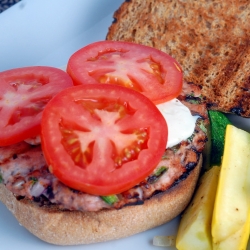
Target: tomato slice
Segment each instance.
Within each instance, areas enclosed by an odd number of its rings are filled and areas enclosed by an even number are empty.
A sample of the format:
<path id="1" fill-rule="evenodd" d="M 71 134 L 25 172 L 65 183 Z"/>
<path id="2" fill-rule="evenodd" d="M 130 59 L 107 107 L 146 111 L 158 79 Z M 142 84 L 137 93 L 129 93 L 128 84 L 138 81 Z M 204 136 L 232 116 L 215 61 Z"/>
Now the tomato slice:
<path id="1" fill-rule="evenodd" d="M 157 108 L 148 98 L 133 90 L 121 86 L 105 84 L 79 85 L 61 92 L 48 103 L 44 110 L 42 120 L 42 131 L 41 135 L 43 151 L 51 172 L 69 187 L 88 193 L 96 195 L 107 195 L 120 193 L 137 184 L 152 172 L 160 160 L 164 152 L 167 141 L 167 125 L 165 120 Z"/>
<path id="2" fill-rule="evenodd" d="M 48 101 L 57 93 L 63 89 L 73 86 L 72 80 L 68 74 L 63 71 L 52 67 L 36 66 L 34 67 L 30 67 L 18 68 L 0 72 L 0 130 L 2 131 L 0 134 L 0 146 L 7 146 L 19 142 L 28 138 L 37 136 L 40 132 L 40 124 L 43 110 Z"/>
<path id="3" fill-rule="evenodd" d="M 150 99 L 156 104 L 158 104 L 172 99 L 178 96 L 182 89 L 183 76 L 181 68 L 177 61 L 167 54 L 154 48 L 133 43 L 113 41 L 100 41 L 84 47 L 73 54 L 68 61 L 67 71 L 72 78 L 75 85 L 99 83 L 106 83 L 120 85 L 139 91 Z"/>

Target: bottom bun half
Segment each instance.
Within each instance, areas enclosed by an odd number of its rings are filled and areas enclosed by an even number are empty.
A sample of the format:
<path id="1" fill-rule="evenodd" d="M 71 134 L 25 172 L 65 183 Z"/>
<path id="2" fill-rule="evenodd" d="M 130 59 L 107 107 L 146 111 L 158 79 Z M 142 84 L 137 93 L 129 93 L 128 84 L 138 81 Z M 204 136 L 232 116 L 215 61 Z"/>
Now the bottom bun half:
<path id="1" fill-rule="evenodd" d="M 2 184 L 0 184 L 0 199 L 13 214 L 22 226 L 23 226 L 33 234 L 42 240 L 52 244 L 61 245 L 70 245 L 87 244 L 117 239 L 130 236 L 136 234 L 163 224 L 169 221 L 181 213 L 189 203 L 195 188 L 199 176 L 202 163 L 202 157 L 200 157 L 199 163 L 186 179 L 182 181 L 177 185 L 167 191 L 160 193 L 145 201 L 143 205 L 128 206 L 118 210 L 103 210 L 96 212 L 64 211 L 60 210 L 55 206 L 46 206 L 40 207 L 31 201 L 25 199 L 19 200 Z"/>

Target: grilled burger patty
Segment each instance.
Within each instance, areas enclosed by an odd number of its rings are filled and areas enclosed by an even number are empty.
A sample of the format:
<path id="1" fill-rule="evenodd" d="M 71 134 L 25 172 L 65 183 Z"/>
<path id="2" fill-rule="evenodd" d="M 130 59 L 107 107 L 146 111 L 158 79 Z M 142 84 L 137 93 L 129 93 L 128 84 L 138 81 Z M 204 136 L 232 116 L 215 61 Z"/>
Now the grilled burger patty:
<path id="1" fill-rule="evenodd" d="M 111 204 L 105 202 L 103 198 L 99 196 L 90 195 L 70 188 L 61 183 L 54 175 L 50 173 L 47 165 L 40 145 L 33 146 L 25 142 L 6 147 L 0 147 L 0 181 L 15 195 L 17 199 L 29 199 L 37 203 L 41 206 L 46 205 L 57 205 L 60 209 L 86 211 L 98 211 L 104 208 L 120 208 L 127 205 L 138 204 L 142 204 L 147 199 L 158 193 L 169 189 L 188 176 L 189 172 L 194 169 L 199 161 L 207 140 L 206 129 L 208 122 L 208 117 L 206 112 L 206 108 L 201 96 L 199 87 L 192 83 L 184 82 L 183 90 L 178 99 L 191 110 L 192 114 L 200 117 L 197 120 L 194 132 L 191 136 L 177 145 L 166 150 L 161 160 L 151 175 L 142 182 L 127 191 L 117 195 L 118 200 Z"/>

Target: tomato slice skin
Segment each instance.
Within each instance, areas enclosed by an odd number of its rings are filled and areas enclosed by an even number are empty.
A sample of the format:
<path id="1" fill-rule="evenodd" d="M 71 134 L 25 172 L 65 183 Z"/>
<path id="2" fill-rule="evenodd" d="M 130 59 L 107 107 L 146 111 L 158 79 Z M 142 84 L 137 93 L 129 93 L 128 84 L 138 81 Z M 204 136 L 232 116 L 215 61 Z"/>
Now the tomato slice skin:
<path id="1" fill-rule="evenodd" d="M 160 160 L 166 147 L 168 131 L 166 121 L 156 107 L 148 98 L 133 90 L 121 86 L 105 84 L 90 84 L 77 86 L 64 90 L 54 97 L 47 105 L 44 110 L 42 120 L 42 130 L 41 135 L 43 151 L 50 170 L 58 179 L 71 188 L 95 195 L 107 195 L 120 193 L 137 184 L 152 172 Z"/>
<path id="2" fill-rule="evenodd" d="M 35 66 L 31 67 L 26 67 L 13 69 L 0 72 L 0 130 L 3 131 L 0 135 L 0 146 L 5 146 L 13 144 L 38 135 L 40 134 L 40 125 L 43 108 L 54 95 L 63 89 L 73 86 L 73 81 L 67 73 L 59 69 L 51 67 L 41 66 Z"/>
<path id="3" fill-rule="evenodd" d="M 86 46 L 75 52 L 69 59 L 67 66 L 67 71 L 72 78 L 75 85 L 86 84 L 106 83 L 120 85 L 139 91 L 156 104 L 171 100 L 179 95 L 182 89 L 183 76 L 181 67 L 176 60 L 167 54 L 154 48 L 133 43 L 117 41 L 99 41 Z"/>

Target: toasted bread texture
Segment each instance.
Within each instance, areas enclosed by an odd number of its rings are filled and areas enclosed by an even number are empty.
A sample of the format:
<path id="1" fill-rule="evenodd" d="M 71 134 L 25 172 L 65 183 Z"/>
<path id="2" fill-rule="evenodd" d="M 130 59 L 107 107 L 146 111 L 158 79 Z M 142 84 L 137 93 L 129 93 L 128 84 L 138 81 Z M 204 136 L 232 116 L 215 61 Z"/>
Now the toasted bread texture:
<path id="1" fill-rule="evenodd" d="M 188 177 L 167 191 L 156 195 L 152 198 L 148 200 L 142 205 L 128 206 L 118 210 L 102 210 L 98 212 L 62 211 L 55 206 L 47 206 L 39 207 L 33 202 L 27 199 L 17 200 L 15 196 L 2 184 L 0 184 L 0 199 L 18 220 L 20 224 L 29 230 L 33 234 L 42 240 L 52 244 L 61 245 L 70 245 L 87 244 L 117 239 L 135 234 L 163 224 L 171 220 L 183 211 L 188 204 L 194 191 L 200 172 L 202 161 L 202 155 L 197 165 L 190 173 Z"/>
<path id="2" fill-rule="evenodd" d="M 133 42 L 154 47 L 163 51 L 174 57 L 182 66 L 186 80 L 202 86 L 202 94 L 205 98 L 209 108 L 212 109 L 236 114 L 245 117 L 250 117 L 250 15 L 250 1 L 246 0 L 202 0 L 198 1 L 190 0 L 131 0 L 124 2 L 114 15 L 114 22 L 110 27 L 107 36 L 107 40 L 117 40 Z"/>

